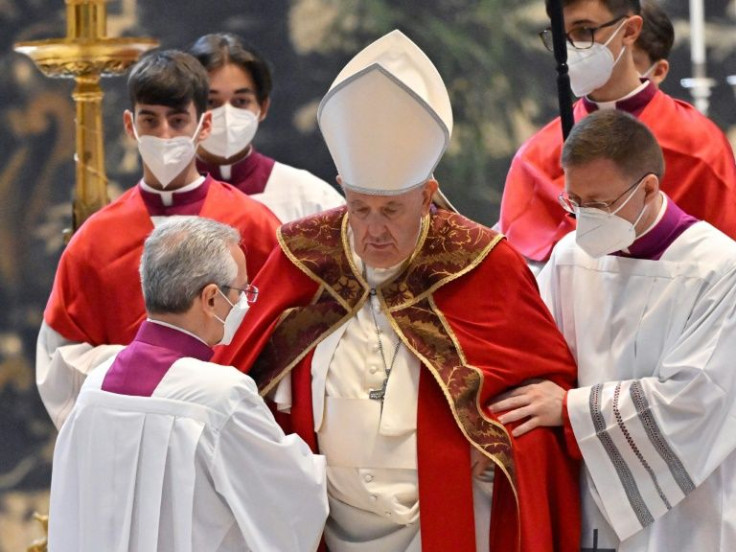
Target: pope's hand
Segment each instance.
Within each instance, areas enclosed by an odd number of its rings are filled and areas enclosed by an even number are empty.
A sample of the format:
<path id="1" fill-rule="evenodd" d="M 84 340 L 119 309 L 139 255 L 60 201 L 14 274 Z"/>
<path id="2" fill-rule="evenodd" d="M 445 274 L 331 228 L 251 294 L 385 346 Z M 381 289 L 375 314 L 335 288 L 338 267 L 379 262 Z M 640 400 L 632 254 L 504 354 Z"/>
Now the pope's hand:
<path id="1" fill-rule="evenodd" d="M 497 417 L 501 423 L 506 424 L 526 420 L 511 431 L 514 436 L 518 437 L 540 426 L 562 426 L 562 405 L 566 391 L 551 381 L 543 380 L 521 386 L 497 397 L 490 407 L 491 413 L 505 412 Z"/>

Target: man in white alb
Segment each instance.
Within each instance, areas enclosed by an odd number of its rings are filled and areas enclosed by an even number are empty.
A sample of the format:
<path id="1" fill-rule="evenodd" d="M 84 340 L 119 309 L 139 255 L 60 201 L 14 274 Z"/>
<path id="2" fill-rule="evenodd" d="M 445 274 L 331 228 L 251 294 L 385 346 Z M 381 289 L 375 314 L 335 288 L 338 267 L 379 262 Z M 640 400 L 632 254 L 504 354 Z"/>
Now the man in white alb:
<path id="1" fill-rule="evenodd" d="M 736 549 L 736 433 L 732 430 L 736 412 L 736 243 L 709 224 L 687 215 L 658 188 L 665 168 L 660 147 L 648 129 L 629 114 L 614 110 L 593 113 L 574 127 L 563 148 L 562 159 L 566 182 L 561 207 L 577 217 L 577 229 L 559 242 L 539 279 L 541 292 L 577 360 L 580 388 L 565 392 L 550 381 L 522 387 L 495 405 L 495 411 L 513 409 L 499 418 L 504 422 L 527 420 L 514 431 L 518 436 L 540 425 L 564 425 L 570 451 L 582 455 L 587 470 L 583 486 L 583 548 L 622 551 L 723 551 Z"/>
<path id="2" fill-rule="evenodd" d="M 324 457 L 314 455 L 297 435 L 285 436 L 260 397 L 252 380 L 232 367 L 211 363 L 212 345 L 229 343 L 258 291 L 249 284 L 239 233 L 232 227 L 201 217 L 176 217 L 157 227 L 145 243 L 140 272 L 148 316 L 130 345 L 89 374 L 57 441 L 54 456 L 49 519 L 49 549 L 58 552 L 143 551 L 313 551 L 317 547 L 327 513 Z"/>

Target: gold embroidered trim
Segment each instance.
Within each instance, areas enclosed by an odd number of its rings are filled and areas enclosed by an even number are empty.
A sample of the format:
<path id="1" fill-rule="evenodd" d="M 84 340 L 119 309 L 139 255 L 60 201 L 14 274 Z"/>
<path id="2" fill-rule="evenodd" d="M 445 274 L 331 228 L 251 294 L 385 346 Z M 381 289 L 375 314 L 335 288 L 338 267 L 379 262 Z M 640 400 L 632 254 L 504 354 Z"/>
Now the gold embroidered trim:
<path id="1" fill-rule="evenodd" d="M 445 395 L 456 423 L 466 439 L 498 465 L 511 483 L 518 505 L 510 438 L 505 428 L 485 415 L 479 402 L 484 377 L 481 370 L 469 365 L 456 336 L 431 295 L 439 288 L 473 270 L 482 262 L 503 237 L 454 214 L 441 211 L 431 218 L 427 215 L 423 220 L 420 238 L 405 269 L 377 289 L 378 299 L 391 325 L 401 340 L 428 368 Z M 309 305 L 291 310 L 282 317 L 267 347 L 272 352 L 261 355 L 260 360 L 272 355 L 278 365 L 262 367 L 267 380 L 262 383 L 262 393 L 266 394 L 325 337 L 356 314 L 368 298 L 369 286 L 354 263 L 348 237 L 348 217 L 346 211 L 338 211 L 321 218 L 289 224 L 288 237 L 278 230 L 279 243 L 290 261 L 321 287 Z M 299 352 L 292 358 L 278 354 L 282 347 Z M 414 338 L 419 345 L 425 340 L 427 352 L 423 353 L 411 344 Z M 479 420 L 477 435 L 471 435 L 470 430 Z M 308 336 L 309 343 L 299 340 L 299 335 Z"/>
<path id="2" fill-rule="evenodd" d="M 416 296 L 412 300 L 394 306 L 387 310 L 390 312 L 411 306 L 433 295 L 436 290 L 473 270 L 478 266 L 504 237 L 502 234 L 497 234 L 478 256 L 475 260 L 468 264 L 465 268 L 438 281 L 425 291 Z"/>
<path id="3" fill-rule="evenodd" d="M 461 360 L 462 364 L 474 371 L 478 374 L 480 383 L 478 393 L 476 393 L 476 407 L 484 420 L 502 430 L 511 444 L 511 438 L 506 427 L 502 424 L 492 419 L 487 418 L 480 403 L 480 391 L 483 387 L 484 379 L 483 371 L 476 367 L 468 363 L 464 351 L 452 329 L 441 310 L 437 306 L 432 297 L 430 297 L 429 302 L 432 309 L 435 314 L 439 319 L 446 332 L 452 341 L 457 352 Z M 469 438 L 474 447 L 488 456 L 503 472 L 509 482 L 514 493 L 517 510 L 520 514 L 520 507 L 516 483 L 507 469 L 505 465 L 492 455 L 489 455 L 483 448 L 479 446 Z M 460 420 L 456 417 L 456 423 L 460 424 Z M 453 408 L 453 415 L 455 415 L 455 409 Z"/>
<path id="4" fill-rule="evenodd" d="M 428 297 L 424 305 L 416 304 L 387 315 L 390 324 L 404 344 L 429 368 L 445 395 L 456 423 L 468 440 L 496 463 L 503 466 L 503 472 L 515 488 L 515 476 L 511 451 L 511 441 L 508 433 L 504 426 L 486 416 L 479 403 L 479 397 L 483 381 L 483 373 L 476 367 L 468 365 L 458 341 L 452 332 L 448 332 L 449 326 L 432 299 Z M 466 425 L 464 418 L 458 410 L 459 403 L 463 402 L 463 396 L 470 416 L 476 417 L 487 425 L 485 431 L 481 430 L 491 441 L 484 443 L 475 436 L 469 435 Z M 414 339 L 422 339 L 427 348 L 434 349 L 431 354 L 423 353 L 413 346 L 407 332 L 414 335 Z M 483 445 L 490 446 L 491 442 L 495 443 L 497 451 L 484 450 Z M 379 294 L 380 305 L 384 308 L 386 304 L 384 298 Z M 467 380 L 468 372 L 475 375 L 475 381 Z M 443 344 L 444 340 L 449 340 L 450 344 Z M 473 393 L 472 398 L 467 395 Z"/>
<path id="5" fill-rule="evenodd" d="M 277 230 L 277 240 L 283 252 L 292 263 L 312 280 L 316 282 L 335 298 L 335 300 L 343 306 L 347 310 L 349 310 L 349 305 L 339 294 L 334 291 L 332 287 L 326 284 L 326 282 L 310 269 L 294 254 L 283 236 L 281 225 Z"/>
<path id="6" fill-rule="evenodd" d="M 311 345 L 303 349 L 301 353 L 274 376 L 270 380 L 260 391 L 260 395 L 264 397 L 274 389 L 284 377 L 288 375 L 295 366 L 315 347 L 334 331 L 334 329 L 339 327 L 355 315 L 358 309 L 352 311 L 348 311 L 347 314 L 336 323 L 328 328 L 317 337 Z"/>

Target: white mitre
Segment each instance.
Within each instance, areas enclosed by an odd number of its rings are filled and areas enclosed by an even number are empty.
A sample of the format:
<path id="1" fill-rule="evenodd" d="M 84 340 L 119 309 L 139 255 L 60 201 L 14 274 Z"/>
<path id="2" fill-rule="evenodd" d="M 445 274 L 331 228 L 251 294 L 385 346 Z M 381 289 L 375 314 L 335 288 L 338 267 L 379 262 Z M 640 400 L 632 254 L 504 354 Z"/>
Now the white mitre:
<path id="1" fill-rule="evenodd" d="M 356 55 L 339 74 L 322 100 L 318 110 L 318 123 L 345 189 L 373 195 L 398 195 L 420 186 L 429 179 L 449 144 L 453 125 L 453 117 L 448 92 L 438 71 L 423 51 L 402 32 L 394 30 L 371 44 Z"/>

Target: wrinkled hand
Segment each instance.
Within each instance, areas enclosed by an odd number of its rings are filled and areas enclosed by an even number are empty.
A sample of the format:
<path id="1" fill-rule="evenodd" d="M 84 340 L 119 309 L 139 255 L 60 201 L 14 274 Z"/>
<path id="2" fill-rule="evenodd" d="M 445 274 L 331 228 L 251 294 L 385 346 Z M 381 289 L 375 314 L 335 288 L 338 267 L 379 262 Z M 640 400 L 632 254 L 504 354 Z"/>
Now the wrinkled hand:
<path id="1" fill-rule="evenodd" d="M 527 419 L 511 431 L 514 436 L 518 437 L 539 426 L 561 426 L 563 422 L 562 417 L 562 405 L 565 394 L 565 390 L 551 381 L 543 380 L 519 387 L 501 395 L 490 405 L 491 413 L 506 412 L 498 417 L 500 423 L 507 424 Z"/>

